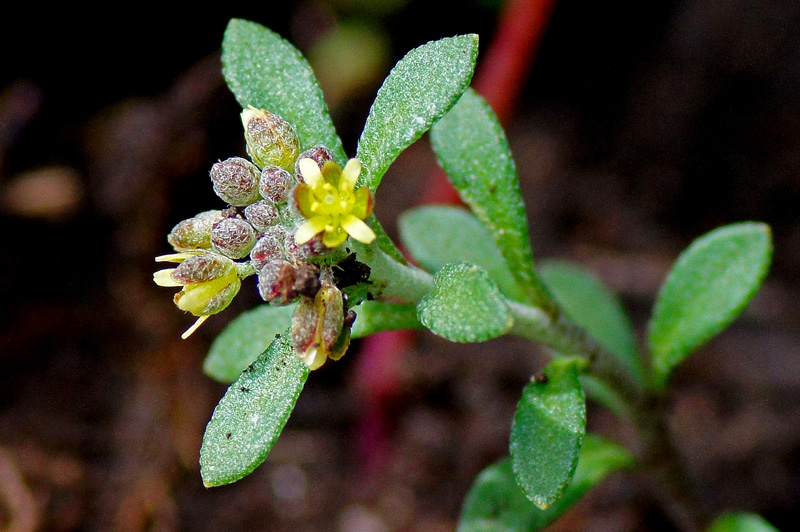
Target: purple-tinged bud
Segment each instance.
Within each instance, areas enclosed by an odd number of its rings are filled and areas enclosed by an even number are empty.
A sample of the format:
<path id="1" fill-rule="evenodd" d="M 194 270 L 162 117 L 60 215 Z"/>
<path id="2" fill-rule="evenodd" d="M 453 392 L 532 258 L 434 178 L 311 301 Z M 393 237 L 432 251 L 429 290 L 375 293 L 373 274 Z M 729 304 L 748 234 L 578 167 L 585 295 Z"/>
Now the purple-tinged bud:
<path id="1" fill-rule="evenodd" d="M 300 151 L 298 138 L 293 127 L 281 117 L 266 110 L 261 110 L 250 107 L 241 113 L 247 147 L 247 153 L 256 164 L 262 168 L 268 165 L 274 165 L 289 170 L 293 170 L 295 162 Z"/>
<path id="2" fill-rule="evenodd" d="M 239 259 L 247 256 L 256 243 L 256 233 L 254 229 L 246 220 L 239 218 L 225 218 L 213 226 L 211 236 L 211 241 L 213 249 L 221 254 L 234 259 Z"/>
<path id="3" fill-rule="evenodd" d="M 259 232 L 265 232 L 269 227 L 278 223 L 279 219 L 279 213 L 275 205 L 270 200 L 261 200 L 247 206 L 244 211 L 244 215 L 248 222 Z"/>
<path id="4" fill-rule="evenodd" d="M 339 359 L 344 351 L 339 341 L 345 325 L 344 303 L 341 291 L 329 282 L 324 282 L 314 298 L 302 296 L 293 316 L 291 332 L 293 346 L 298 355 L 312 370 L 322 366 L 327 358 L 333 354 Z M 338 348 L 334 354 L 334 348 Z"/>
<path id="5" fill-rule="evenodd" d="M 260 171 L 258 167 L 246 159 L 238 157 L 233 157 L 214 164 L 211 169 L 210 175 L 215 193 L 228 204 L 236 206 L 245 206 L 260 199 L 258 188 L 260 177 Z"/>
<path id="6" fill-rule="evenodd" d="M 327 161 L 333 161 L 333 154 L 329 149 L 322 145 L 318 145 L 305 151 L 299 155 L 297 161 L 305 158 L 309 158 L 315 161 L 321 169 Z M 296 162 L 295 164 L 295 175 L 302 181 L 302 173 Z"/>
<path id="7" fill-rule="evenodd" d="M 276 204 L 281 204 L 286 202 L 290 191 L 298 184 L 298 180 L 294 176 L 284 169 L 277 166 L 269 165 L 262 169 L 259 186 L 260 195 L 265 199 L 270 200 Z"/>
<path id="8" fill-rule="evenodd" d="M 285 249 L 284 245 L 286 238 L 286 229 L 280 225 L 275 225 L 267 229 L 264 234 L 260 237 L 250 253 L 250 259 L 253 266 L 256 271 L 260 271 L 267 263 L 279 261 L 285 261 Z"/>
<path id="9" fill-rule="evenodd" d="M 221 211 L 214 210 L 201 213 L 192 218 L 180 222 L 172 229 L 167 238 L 169 243 L 177 251 L 185 251 L 195 249 L 206 249 L 211 248 L 211 232 L 213 225 L 222 219 Z"/>
<path id="10" fill-rule="evenodd" d="M 296 270 L 294 266 L 287 261 L 279 260 L 264 265 L 259 272 L 258 281 L 258 289 L 261 296 L 265 301 L 274 305 L 285 305 L 290 303 L 297 298 L 297 293 L 293 288 Z"/>
<path id="11" fill-rule="evenodd" d="M 310 260 L 327 254 L 330 250 L 323 242 L 323 237 L 322 233 L 313 237 L 312 239 L 302 245 L 298 245 L 295 238 L 295 232 L 293 231 L 286 236 L 285 245 L 287 255 L 298 262 L 305 262 Z"/>

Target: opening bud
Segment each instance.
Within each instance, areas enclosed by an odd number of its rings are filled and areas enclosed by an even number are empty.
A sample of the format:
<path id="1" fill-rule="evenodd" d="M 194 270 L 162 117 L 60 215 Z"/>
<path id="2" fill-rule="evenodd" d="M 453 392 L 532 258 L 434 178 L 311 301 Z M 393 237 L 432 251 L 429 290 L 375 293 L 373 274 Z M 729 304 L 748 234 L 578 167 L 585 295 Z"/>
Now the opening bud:
<path id="1" fill-rule="evenodd" d="M 171 246 L 177 251 L 185 251 L 193 249 L 206 249 L 211 248 L 211 233 L 213 225 L 223 218 L 221 211 L 213 210 L 201 213 L 192 218 L 180 222 L 172 229 L 167 238 Z"/>
<path id="2" fill-rule="evenodd" d="M 186 338 L 196 330 L 208 317 L 223 310 L 228 306 L 240 289 L 241 281 L 236 264 L 228 258 L 214 253 L 178 253 L 180 254 L 162 256 L 155 259 L 160 262 L 180 262 L 178 268 L 158 270 L 154 275 L 154 280 L 159 286 L 174 287 L 182 287 L 180 292 L 175 295 L 174 302 L 178 308 L 199 317 L 197 321 L 181 337 Z"/>
<path id="3" fill-rule="evenodd" d="M 221 254 L 234 259 L 239 259 L 247 256 L 256 243 L 256 231 L 245 219 L 232 217 L 233 218 L 225 218 L 214 225 L 211 232 L 211 241 L 213 249 Z"/>
<path id="4" fill-rule="evenodd" d="M 273 165 L 291 171 L 299 153 L 299 142 L 293 127 L 281 117 L 268 111 L 256 109 L 251 106 L 241 114 L 248 154 L 257 165 L 262 168 L 268 165 Z"/>
<path id="5" fill-rule="evenodd" d="M 223 200 L 232 206 L 245 206 L 260 199 L 258 188 L 261 173 L 258 167 L 246 159 L 238 157 L 233 157 L 214 164 L 211 169 L 210 175 L 215 193 Z"/>
<path id="6" fill-rule="evenodd" d="M 338 360 L 345 352 L 349 344 L 349 326 L 345 327 L 345 318 L 344 301 L 341 291 L 329 282 L 323 281 L 321 287 L 314 298 L 302 297 L 293 315 L 292 321 L 291 334 L 293 346 L 299 356 L 310 369 L 316 369 L 323 365 L 328 357 Z M 342 342 L 342 335 L 346 336 Z"/>

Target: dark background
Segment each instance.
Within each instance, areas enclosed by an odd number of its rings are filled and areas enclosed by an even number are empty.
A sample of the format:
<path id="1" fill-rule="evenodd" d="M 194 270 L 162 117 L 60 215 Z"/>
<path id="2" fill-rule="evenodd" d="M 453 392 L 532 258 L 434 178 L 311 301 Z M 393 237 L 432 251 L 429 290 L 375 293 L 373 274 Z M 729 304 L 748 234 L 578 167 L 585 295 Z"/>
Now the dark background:
<path id="1" fill-rule="evenodd" d="M 279 443 L 255 474 L 232 486 L 207 490 L 201 484 L 196 460 L 203 428 L 225 388 L 201 374 L 201 363 L 210 341 L 226 322 L 258 300 L 247 283 L 233 305 L 185 342 L 178 336 L 192 321 L 172 306 L 171 293 L 152 285 L 153 256 L 169 252 L 164 236 L 175 223 L 200 211 L 220 207 L 206 175 L 215 160 L 244 153 L 237 106 L 221 79 L 218 50 L 226 23 L 233 16 L 261 22 L 320 58 L 322 37 L 340 24 L 364 24 L 377 45 L 351 48 L 380 58 L 351 80 L 327 81 L 326 92 L 340 94 L 331 113 L 351 155 L 375 91 L 392 64 L 411 48 L 429 40 L 469 32 L 480 33 L 482 51 L 493 41 L 498 1 L 397 1 L 382 9 L 363 1 L 291 2 L 248 9 L 132 12 L 57 12 L 24 5 L 0 24 L 0 227 L 5 245 L 0 258 L 0 520 L 21 530 L 239 530 L 453 531 L 462 499 L 476 472 L 506 452 L 509 425 L 521 388 L 544 361 L 539 349 L 512 338 L 459 347 L 427 334 L 416 336 L 389 376 L 378 440 L 363 435 L 374 426 L 359 350 L 313 374 Z M 736 509 L 759 511 L 784 531 L 796 524 L 800 473 L 800 321 L 797 316 L 800 233 L 800 4 L 792 0 L 702 0 L 609 3 L 561 0 L 556 9 L 508 130 L 527 204 L 535 257 L 567 257 L 588 266 L 620 293 L 642 336 L 653 298 L 675 255 L 697 236 L 721 224 L 752 219 L 772 224 L 777 251 L 765 286 L 741 319 L 679 369 L 674 380 L 672 429 L 706 512 Z M 637 478 L 617 474 L 577 506 L 553 530 L 673 530 Z M 397 213 L 420 201 L 435 163 L 425 141 L 408 150 L 390 170 L 377 197 L 376 214 L 393 235 Z M 631 435 L 600 408 L 590 407 L 590 428 L 625 442 Z"/>

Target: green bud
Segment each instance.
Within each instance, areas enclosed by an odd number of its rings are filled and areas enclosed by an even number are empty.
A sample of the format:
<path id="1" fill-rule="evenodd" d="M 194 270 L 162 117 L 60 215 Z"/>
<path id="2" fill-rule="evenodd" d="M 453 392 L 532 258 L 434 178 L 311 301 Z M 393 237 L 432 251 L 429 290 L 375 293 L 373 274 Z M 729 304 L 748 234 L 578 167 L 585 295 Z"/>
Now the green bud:
<path id="1" fill-rule="evenodd" d="M 210 175 L 215 193 L 224 201 L 231 205 L 238 206 L 245 206 L 260 199 L 258 188 L 261 173 L 258 167 L 246 159 L 238 157 L 234 157 L 215 163 L 212 167 Z"/>
<path id="2" fill-rule="evenodd" d="M 256 242 L 256 233 L 254 228 L 245 220 L 241 218 L 225 218 L 213 226 L 211 234 L 211 241 L 213 249 L 221 254 L 234 259 L 238 259 L 246 257 L 254 246 Z"/>
<path id="3" fill-rule="evenodd" d="M 211 233 L 213 225 L 222 219 L 222 212 L 217 210 L 212 210 L 201 213 L 192 218 L 180 222 L 172 229 L 167 238 L 169 243 L 177 251 L 185 251 L 195 249 L 206 249 L 211 248 Z"/>
<path id="4" fill-rule="evenodd" d="M 293 127 L 281 117 L 268 111 L 256 109 L 251 106 L 243 111 L 241 115 L 247 147 L 247 153 L 258 166 L 263 168 L 269 165 L 277 166 L 287 170 L 292 170 L 299 153 L 299 142 Z"/>

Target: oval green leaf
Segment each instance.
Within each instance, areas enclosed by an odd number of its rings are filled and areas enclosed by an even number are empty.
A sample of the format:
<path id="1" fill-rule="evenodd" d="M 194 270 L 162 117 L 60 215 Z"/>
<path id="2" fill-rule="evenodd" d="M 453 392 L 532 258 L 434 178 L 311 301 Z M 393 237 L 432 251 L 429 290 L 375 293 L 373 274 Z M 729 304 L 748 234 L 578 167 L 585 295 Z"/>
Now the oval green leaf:
<path id="1" fill-rule="evenodd" d="M 614 471 L 632 467 L 635 459 L 627 449 L 595 435 L 587 434 L 583 442 L 577 467 L 572 481 L 567 488 L 563 496 L 546 510 L 541 510 L 528 499 L 517 483 L 512 468 L 512 461 L 508 458 L 486 468 L 476 479 L 465 500 L 458 527 L 456 532 L 535 532 L 543 529 L 567 510 L 589 490 Z"/>
<path id="2" fill-rule="evenodd" d="M 509 330 L 513 324 L 513 318 L 504 298 L 496 284 L 483 269 L 473 264 L 462 262 L 445 266 L 435 275 L 433 290 L 422 298 L 417 305 L 417 316 L 421 324 L 437 335 L 455 342 L 481 342 L 500 336 Z"/>
<path id="3" fill-rule="evenodd" d="M 423 329 L 416 317 L 416 306 L 412 303 L 401 303 L 381 301 L 366 301 L 352 309 L 356 312 L 356 320 L 352 327 L 351 338 L 355 339 L 365 337 L 383 331 L 394 330 Z"/>
<path id="4" fill-rule="evenodd" d="M 410 209 L 401 214 L 398 220 L 398 227 L 401 239 L 406 249 L 419 264 L 429 271 L 435 272 L 447 264 L 461 261 L 473 263 L 485 269 L 498 284 L 502 292 L 512 300 L 523 301 L 524 297 L 504 259 L 487 229 L 474 214 L 460 207 L 441 205 L 427 205 Z"/>
<path id="5" fill-rule="evenodd" d="M 651 355 L 653 384 L 657 387 L 664 386 L 672 370 L 692 352 L 723 329 L 737 317 L 758 290 L 768 270 L 772 253 L 770 227 L 763 223 L 745 222 L 719 228 L 697 239 L 677 259 L 658 295 L 649 327 L 648 340 Z"/>
<path id="6" fill-rule="evenodd" d="M 262 463 L 279 436 L 304 386 L 309 370 L 296 354 L 287 330 L 251 365 L 227 391 L 216 408 L 206 428 L 200 452 L 201 475 L 205 486 L 209 487 L 222 485 L 234 482 L 249 474 Z"/>
<path id="7" fill-rule="evenodd" d="M 517 481 L 529 499 L 541 509 L 546 509 L 561 497 L 572 478 L 576 468 L 586 423 L 585 397 L 578 379 L 579 370 L 585 359 L 563 358 L 552 361 L 544 370 L 544 377 L 534 379 L 524 390 L 516 411 L 511 432 L 510 451 Z"/>
<path id="8" fill-rule="evenodd" d="M 203 370 L 209 376 L 222 383 L 232 383 L 240 376 L 241 372 L 265 351 L 278 335 L 290 327 L 295 304 L 281 307 L 262 305 L 240 315 L 228 324 L 213 342 L 203 364 Z"/>
<path id="9" fill-rule="evenodd" d="M 450 109 L 468 86 L 472 76 L 478 51 L 478 35 L 470 34 L 433 41 L 412 50 L 405 55 L 394 67 L 378 92 L 358 143 L 357 156 L 364 166 L 357 186 L 366 185 L 374 192 L 388 168 L 401 152 L 413 143 Z"/>
<path id="10" fill-rule="evenodd" d="M 467 90 L 450 112 L 431 128 L 431 142 L 440 164 L 459 193 L 461 198 L 487 227 L 506 261 L 509 268 L 526 295 L 526 302 L 538 306 L 548 306 L 549 299 L 536 274 L 531 250 L 528 223 L 517 177 L 516 167 L 504 132 L 496 116 L 484 99 L 471 90 Z"/>
<path id="11" fill-rule="evenodd" d="M 320 87 L 308 62 L 296 48 L 272 31 L 256 23 L 239 19 L 231 19 L 225 32 L 222 45 L 223 74 L 229 87 L 242 107 L 251 106 L 262 109 L 266 109 L 283 117 L 296 129 L 302 149 L 306 149 L 321 144 L 331 149 L 339 163 L 343 164 L 346 158 L 343 147 L 332 122 Z"/>
<path id="12" fill-rule="evenodd" d="M 759 515 L 750 513 L 734 513 L 721 516 L 714 521 L 707 532 L 779 532 L 776 528 L 771 525 Z"/>
<path id="13" fill-rule="evenodd" d="M 616 295 L 604 285 L 602 281 L 586 270 L 573 263 L 552 261 L 540 266 L 539 274 L 559 304 L 574 322 L 583 328 L 606 349 L 610 352 L 638 383 L 644 383 L 644 368 L 642 360 L 638 352 L 635 334 L 629 317 Z"/>

